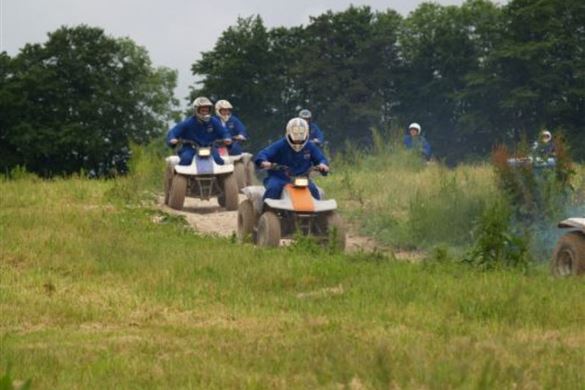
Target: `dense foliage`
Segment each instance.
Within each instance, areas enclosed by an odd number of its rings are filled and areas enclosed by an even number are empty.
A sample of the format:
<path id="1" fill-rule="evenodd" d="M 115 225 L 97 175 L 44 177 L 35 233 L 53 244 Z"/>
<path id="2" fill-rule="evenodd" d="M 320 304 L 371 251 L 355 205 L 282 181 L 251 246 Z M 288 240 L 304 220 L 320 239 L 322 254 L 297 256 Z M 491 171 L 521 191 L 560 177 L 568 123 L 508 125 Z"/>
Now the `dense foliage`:
<path id="1" fill-rule="evenodd" d="M 0 170 L 8 171 L 18 164 L 45 176 L 75 172 L 81 169 L 100 175 L 126 170 L 130 142 L 144 143 L 165 131 L 176 102 L 172 92 L 176 84 L 176 72 L 163 68 L 153 68 L 146 50 L 127 38 L 119 39 L 107 36 L 102 29 L 83 26 L 63 27 L 50 34 L 45 44 L 28 44 L 12 59 L 4 52 L 0 56 Z"/>
<path id="2" fill-rule="evenodd" d="M 368 7 L 351 7 L 341 13 L 328 12 L 312 18 L 306 26 L 267 29 L 260 17 L 243 18 L 223 33 L 212 50 L 204 53 L 191 69 L 201 82 L 192 92 L 192 96 L 201 94 L 231 99 L 261 144 L 280 135 L 286 120 L 302 107 L 310 108 L 334 147 L 343 144 L 346 139 L 369 143 L 370 127 L 403 127 L 411 121 L 419 121 L 439 156 L 455 161 L 476 156 L 487 156 L 494 144 L 518 140 L 522 133 L 531 138 L 544 127 L 565 133 L 578 159 L 585 155 L 585 4 L 579 0 L 514 0 L 502 6 L 487 0 L 468 0 L 461 7 L 424 3 L 404 19 L 394 11 L 374 12 Z"/>

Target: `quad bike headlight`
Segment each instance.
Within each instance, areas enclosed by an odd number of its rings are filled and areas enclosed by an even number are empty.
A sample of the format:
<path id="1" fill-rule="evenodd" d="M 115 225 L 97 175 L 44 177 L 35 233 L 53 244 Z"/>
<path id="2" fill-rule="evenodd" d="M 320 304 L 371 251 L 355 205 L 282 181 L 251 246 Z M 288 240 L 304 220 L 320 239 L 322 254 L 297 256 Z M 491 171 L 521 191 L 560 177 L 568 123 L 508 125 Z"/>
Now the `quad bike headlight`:
<path id="1" fill-rule="evenodd" d="M 211 154 L 211 148 L 206 147 L 204 148 L 199 148 L 197 153 L 199 157 L 209 157 Z"/>
<path id="2" fill-rule="evenodd" d="M 304 177 L 299 177 L 294 179 L 293 184 L 296 187 L 306 187 L 309 185 L 309 181 L 308 178 Z"/>

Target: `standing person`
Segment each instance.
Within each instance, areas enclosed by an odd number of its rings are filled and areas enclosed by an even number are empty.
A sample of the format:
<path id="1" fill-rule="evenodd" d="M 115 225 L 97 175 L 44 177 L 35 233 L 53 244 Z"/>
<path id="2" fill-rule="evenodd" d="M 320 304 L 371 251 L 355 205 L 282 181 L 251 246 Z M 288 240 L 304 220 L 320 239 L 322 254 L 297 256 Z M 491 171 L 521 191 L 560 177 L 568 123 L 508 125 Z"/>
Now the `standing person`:
<path id="1" fill-rule="evenodd" d="M 236 116 L 232 114 L 233 107 L 229 101 L 225 100 L 220 100 L 216 102 L 215 107 L 216 117 L 220 120 L 222 124 L 229 132 L 233 141 L 231 145 L 228 148 L 229 155 L 239 155 L 243 153 L 242 142 L 245 142 L 248 138 L 247 130 L 244 124 Z"/>
<path id="2" fill-rule="evenodd" d="M 323 147 L 325 141 L 324 139 L 324 135 L 322 131 L 316 123 L 312 121 L 312 112 L 307 109 L 302 109 L 299 113 L 299 117 L 305 120 L 309 124 L 310 132 L 309 138 L 311 142 L 312 142 L 318 146 Z"/>
<path id="3" fill-rule="evenodd" d="M 231 137 L 228 132 L 217 118 L 212 117 L 211 113 L 213 106 L 212 102 L 206 97 L 197 97 L 193 103 L 193 116 L 179 123 L 168 132 L 166 139 L 168 145 L 172 147 L 178 144 L 180 140 L 186 140 L 194 142 L 200 146 L 212 146 L 216 140 L 222 140 L 227 145 L 231 144 Z M 184 144 L 178 152 L 180 159 L 179 165 L 191 165 L 196 152 L 194 145 Z M 213 152 L 214 161 L 221 165 L 224 163 L 214 147 Z"/>
<path id="4" fill-rule="evenodd" d="M 259 152 L 254 161 L 257 167 L 263 169 L 268 169 L 268 176 L 264 181 L 266 190 L 263 198 L 279 199 L 286 184 L 290 183 L 293 176 L 306 174 L 313 166 L 317 166 L 322 173 L 326 173 L 329 171 L 328 162 L 318 147 L 313 143 L 309 141 L 309 125 L 303 118 L 293 118 L 287 124 L 285 137 L 276 142 Z M 312 180 L 309 184 L 309 189 L 312 195 L 316 199 L 320 199 L 319 190 Z M 278 170 L 269 170 L 274 164 L 282 165 L 288 168 L 286 171 Z"/>
<path id="5" fill-rule="evenodd" d="M 408 128 L 408 134 L 404 138 L 403 142 L 406 149 L 413 150 L 421 153 L 427 162 L 431 157 L 431 147 L 425 138 L 425 137 L 421 135 L 421 126 L 417 123 L 411 123 Z"/>

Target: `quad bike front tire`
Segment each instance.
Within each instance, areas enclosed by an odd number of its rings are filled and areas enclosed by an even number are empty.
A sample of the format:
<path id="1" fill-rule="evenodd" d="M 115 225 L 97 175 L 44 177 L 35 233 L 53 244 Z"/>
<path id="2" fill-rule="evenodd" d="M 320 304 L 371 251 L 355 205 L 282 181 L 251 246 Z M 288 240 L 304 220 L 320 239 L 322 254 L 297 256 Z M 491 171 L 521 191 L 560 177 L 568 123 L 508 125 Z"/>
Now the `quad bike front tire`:
<path id="1" fill-rule="evenodd" d="M 278 247 L 280 241 L 281 235 L 281 227 L 280 222 L 276 214 L 270 211 L 265 211 L 260 217 L 258 221 L 258 225 L 256 238 L 256 242 L 259 246 L 272 247 Z"/>
<path id="2" fill-rule="evenodd" d="M 559 240 L 553 252 L 553 255 L 551 263 L 551 271 L 554 276 L 563 277 L 581 275 L 585 274 L 585 234 L 574 231 L 564 234 Z"/>
<path id="3" fill-rule="evenodd" d="M 233 174 L 236 178 L 238 189 L 239 190 L 245 187 L 246 185 L 246 176 L 244 165 L 245 164 L 241 161 L 236 161 L 234 164 L 234 172 Z"/>
<path id="4" fill-rule="evenodd" d="M 239 193 L 238 187 L 237 180 L 233 173 L 226 176 L 223 182 L 223 190 L 224 200 L 225 204 L 223 206 L 229 211 L 234 211 L 238 209 Z M 220 200 L 218 196 L 218 203 Z"/>
<path id="5" fill-rule="evenodd" d="M 164 185 L 164 204 L 167 205 L 169 204 L 170 191 L 171 189 L 174 173 L 174 166 L 170 164 L 168 164 L 165 170 Z"/>
<path id="6" fill-rule="evenodd" d="M 254 209 L 252 201 L 247 199 L 241 202 L 238 208 L 237 231 L 238 242 L 251 242 L 253 239 L 254 231 L 254 227 L 256 223 L 256 213 Z"/>
<path id="7" fill-rule="evenodd" d="M 171 186 L 170 191 L 168 205 L 172 208 L 176 210 L 182 210 L 183 208 L 187 190 L 187 177 L 176 173 L 173 177 Z"/>

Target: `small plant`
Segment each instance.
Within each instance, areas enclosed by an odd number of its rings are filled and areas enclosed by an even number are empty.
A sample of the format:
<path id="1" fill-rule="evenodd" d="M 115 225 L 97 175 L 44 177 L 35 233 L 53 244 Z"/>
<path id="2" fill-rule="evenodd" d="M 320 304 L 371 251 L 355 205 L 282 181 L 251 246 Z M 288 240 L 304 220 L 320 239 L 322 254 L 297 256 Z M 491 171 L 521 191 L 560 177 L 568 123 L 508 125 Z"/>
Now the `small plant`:
<path id="1" fill-rule="evenodd" d="M 529 241 L 527 237 L 516 234 L 512 228 L 512 214 L 509 207 L 503 201 L 498 201 L 486 209 L 480 219 L 474 231 L 476 239 L 474 245 L 464 258 L 464 262 L 478 267 L 485 270 L 506 267 L 519 267 L 526 268 L 531 260 L 529 253 Z"/>
<path id="2" fill-rule="evenodd" d="M 0 390 L 30 390 L 32 381 L 31 379 L 24 381 L 18 381 L 13 379 L 10 371 L 11 371 L 9 366 L 4 374 L 5 375 L 0 376 Z"/>

